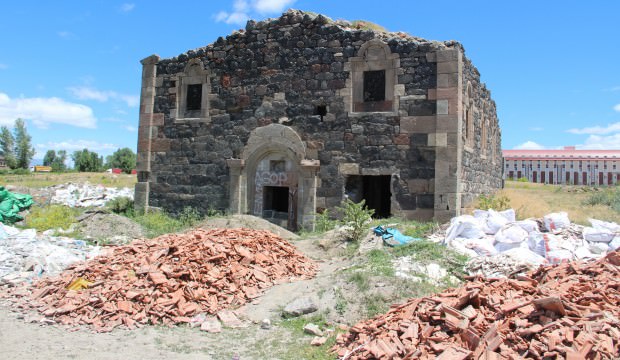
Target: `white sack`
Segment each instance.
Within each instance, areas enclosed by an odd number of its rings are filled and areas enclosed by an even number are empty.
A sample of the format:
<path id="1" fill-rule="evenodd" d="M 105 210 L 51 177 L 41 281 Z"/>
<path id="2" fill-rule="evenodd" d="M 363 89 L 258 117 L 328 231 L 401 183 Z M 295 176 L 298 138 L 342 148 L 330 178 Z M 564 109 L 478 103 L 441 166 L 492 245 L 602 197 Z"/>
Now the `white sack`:
<path id="1" fill-rule="evenodd" d="M 520 227 L 525 230 L 528 234 L 532 232 L 539 232 L 540 230 L 538 226 L 538 224 L 535 220 L 527 219 L 526 220 L 518 221 L 514 223 L 516 225 Z"/>
<path id="2" fill-rule="evenodd" d="M 547 264 L 547 260 L 543 257 L 539 255 L 528 249 L 521 247 L 510 249 L 502 254 L 509 256 L 515 260 L 523 262 L 537 266 Z"/>
<path id="3" fill-rule="evenodd" d="M 583 231 L 583 239 L 587 241 L 592 242 L 608 243 L 615 237 L 615 233 L 606 228 L 600 227 L 597 228 L 593 227 L 585 227 Z"/>
<path id="4" fill-rule="evenodd" d="M 483 210 L 474 210 L 474 217 L 478 220 L 481 225 L 484 232 L 491 235 L 496 234 L 498 230 L 508 223 L 507 219 L 499 213 L 491 209 L 487 211 Z"/>
<path id="5" fill-rule="evenodd" d="M 546 233 L 533 232 L 529 234 L 528 241 L 529 249 L 540 256 L 545 257 L 549 251 L 560 250 L 560 242 L 558 238 L 552 234 Z"/>
<path id="6" fill-rule="evenodd" d="M 558 264 L 563 262 L 572 261 L 573 259 L 573 255 L 571 251 L 564 249 L 560 249 L 556 250 L 552 250 L 547 252 L 547 256 L 546 257 L 547 261 L 551 264 Z"/>
<path id="7" fill-rule="evenodd" d="M 445 244 L 449 244 L 452 240 L 458 237 L 462 238 L 473 239 L 481 238 L 485 236 L 485 234 L 480 223 L 477 219 L 472 216 L 468 215 L 463 215 L 454 218 L 451 220 L 451 224 L 446 233 L 446 237 L 444 241 Z"/>
<path id="8" fill-rule="evenodd" d="M 528 232 L 519 226 L 513 223 L 514 224 L 509 224 L 500 229 L 495 236 L 495 241 L 502 243 L 519 243 L 525 242 L 528 236 Z"/>
<path id="9" fill-rule="evenodd" d="M 566 212 L 559 212 L 557 213 L 552 213 L 544 216 L 543 218 L 545 226 L 548 231 L 556 233 L 569 226 L 570 225 L 570 221 Z"/>

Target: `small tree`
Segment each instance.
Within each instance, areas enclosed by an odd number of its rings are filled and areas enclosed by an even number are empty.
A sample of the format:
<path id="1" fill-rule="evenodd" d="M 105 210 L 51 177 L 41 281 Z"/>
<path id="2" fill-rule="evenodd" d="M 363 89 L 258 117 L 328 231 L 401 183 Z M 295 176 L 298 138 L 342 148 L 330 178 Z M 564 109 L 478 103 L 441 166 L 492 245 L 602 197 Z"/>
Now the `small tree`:
<path id="1" fill-rule="evenodd" d="M 43 161 L 43 165 L 46 166 L 51 166 L 55 160 L 56 156 L 56 154 L 55 150 L 48 150 L 45 155 Z"/>
<path id="2" fill-rule="evenodd" d="M 14 133 L 15 145 L 15 149 L 16 167 L 19 168 L 28 169 L 31 161 L 35 153 L 35 149 L 32 146 L 31 140 L 31 136 L 27 133 L 26 126 L 25 122 L 21 119 L 17 119 L 15 122 Z"/>
<path id="3" fill-rule="evenodd" d="M 113 168 L 118 168 L 122 169 L 125 173 L 129 174 L 136 166 L 136 154 L 129 148 L 123 148 L 119 149 L 111 155 L 107 157 L 107 166 Z"/>
<path id="4" fill-rule="evenodd" d="M 6 165 L 12 169 L 16 169 L 16 160 L 14 150 L 14 146 L 15 142 L 12 134 L 6 126 L 2 126 L 0 129 L 0 147 L 5 160 Z"/>
<path id="5" fill-rule="evenodd" d="M 74 162 L 74 167 L 77 171 L 84 172 L 94 172 L 101 171 L 103 164 L 103 157 L 100 157 L 96 152 L 91 152 L 87 149 L 83 149 L 82 151 L 76 151 L 72 154 L 72 158 Z"/>
<path id="6" fill-rule="evenodd" d="M 369 209 L 365 204 L 365 199 L 358 203 L 356 203 L 348 198 L 336 209 L 341 213 L 342 218 L 341 221 L 343 225 L 350 226 L 351 230 L 348 234 L 348 238 L 352 241 L 357 243 L 361 241 L 366 231 L 366 224 L 371 221 L 374 214 L 374 209 Z"/>
<path id="7" fill-rule="evenodd" d="M 57 172 L 66 170 L 66 163 L 67 155 L 65 150 L 59 150 L 57 154 L 55 150 L 48 150 L 45 155 L 43 161 L 43 165 L 47 166 L 51 166 L 53 171 Z"/>

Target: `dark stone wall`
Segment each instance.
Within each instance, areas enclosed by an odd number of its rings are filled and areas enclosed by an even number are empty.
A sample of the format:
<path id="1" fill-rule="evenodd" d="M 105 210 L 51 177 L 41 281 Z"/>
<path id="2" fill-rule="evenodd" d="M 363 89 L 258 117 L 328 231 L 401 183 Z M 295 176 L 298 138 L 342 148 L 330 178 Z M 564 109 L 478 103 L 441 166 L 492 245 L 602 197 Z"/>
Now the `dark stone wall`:
<path id="1" fill-rule="evenodd" d="M 160 60 L 157 66 L 157 81 L 154 112 L 164 114 L 163 125 L 153 128 L 157 133 L 156 140 L 166 140 L 170 150 L 154 152 L 151 163 L 150 205 L 176 211 L 188 205 L 202 210 L 229 208 L 229 171 L 225 159 L 240 157 L 252 130 L 273 123 L 280 123 L 291 127 L 301 136 L 308 150 L 309 158 L 320 159 L 319 184 L 316 198 L 323 198 L 327 207 L 336 206 L 343 198 L 345 177 L 339 174 L 338 167 L 340 163 L 358 163 L 362 169 L 381 168 L 395 168 L 401 175 L 391 186 L 397 192 L 393 195 L 402 210 L 433 209 L 433 194 L 410 194 L 405 179 L 434 179 L 435 148 L 427 146 L 427 134 L 403 134 L 400 130 L 401 116 L 435 115 L 437 102 L 423 99 L 429 89 L 437 88 L 437 63 L 427 61 L 427 53 L 448 48 L 446 44 L 417 38 L 401 33 L 386 33 L 350 28 L 346 22 L 334 22 L 324 17 L 293 10 L 279 18 L 258 22 L 249 21 L 245 30 L 236 32 L 205 47 L 189 51 L 174 58 Z M 347 65 L 351 57 L 356 57 L 361 46 L 370 39 L 381 39 L 400 60 L 396 83 L 404 85 L 404 98 L 396 112 L 351 115 L 341 90 L 346 88 L 351 73 Z M 188 60 L 201 57 L 209 76 L 209 121 L 177 121 L 170 117 L 170 111 L 176 106 L 175 77 L 184 71 Z M 324 105 L 328 108 L 325 116 L 316 115 L 317 105 Z M 476 168 L 468 158 L 467 169 Z"/>
<path id="2" fill-rule="evenodd" d="M 462 205 L 466 206 L 481 194 L 490 194 L 503 187 L 502 179 L 503 167 L 501 145 L 501 132 L 496 111 L 496 104 L 491 98 L 491 93 L 480 80 L 480 74 L 471 61 L 463 56 L 463 99 L 467 99 L 467 84 L 471 84 L 473 104 L 473 132 L 474 138 L 470 148 L 463 151 L 462 158 Z M 465 121 L 463 121 L 463 134 L 466 134 Z M 483 132 L 483 127 L 487 128 Z"/>

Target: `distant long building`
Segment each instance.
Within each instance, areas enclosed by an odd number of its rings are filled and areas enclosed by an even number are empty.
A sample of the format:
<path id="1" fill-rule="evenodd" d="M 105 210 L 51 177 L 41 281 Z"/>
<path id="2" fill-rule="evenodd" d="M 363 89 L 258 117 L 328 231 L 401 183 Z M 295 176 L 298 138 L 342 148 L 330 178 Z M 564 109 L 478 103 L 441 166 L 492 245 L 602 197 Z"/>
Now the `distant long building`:
<path id="1" fill-rule="evenodd" d="M 526 178 L 529 182 L 551 184 L 581 185 L 602 186 L 620 184 L 620 172 L 618 168 L 620 164 L 620 150 L 576 150 L 574 146 L 567 146 L 560 150 L 503 150 L 504 162 L 504 179 L 515 179 Z"/>

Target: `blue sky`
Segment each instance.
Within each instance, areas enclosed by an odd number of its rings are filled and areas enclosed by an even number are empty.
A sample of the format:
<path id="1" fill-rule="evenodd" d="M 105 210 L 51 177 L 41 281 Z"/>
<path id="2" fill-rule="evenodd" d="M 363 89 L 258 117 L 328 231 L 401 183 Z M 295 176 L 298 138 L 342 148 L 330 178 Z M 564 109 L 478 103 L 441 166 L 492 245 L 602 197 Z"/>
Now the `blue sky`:
<path id="1" fill-rule="evenodd" d="M 39 158 L 49 149 L 72 151 L 86 148 L 105 156 L 122 147 L 136 148 L 141 69 L 140 60 L 152 54 L 169 57 L 203 46 L 244 26 L 247 18 L 260 19 L 278 16 L 289 7 L 322 13 L 334 19 L 358 20 L 363 19 L 377 23 L 392 31 L 401 31 L 432 40 L 457 40 L 464 45 L 467 55 L 478 68 L 496 103 L 502 131 L 502 148 L 556 148 L 567 145 L 589 148 L 620 149 L 620 26 L 618 22 L 620 2 L 616 1 L 417 1 L 376 1 L 280 0 L 190 1 L 176 2 L 153 0 L 136 1 L 70 0 L 46 1 L 2 1 L 0 16 L 0 125 L 11 125 L 17 116 L 25 119 Z"/>

